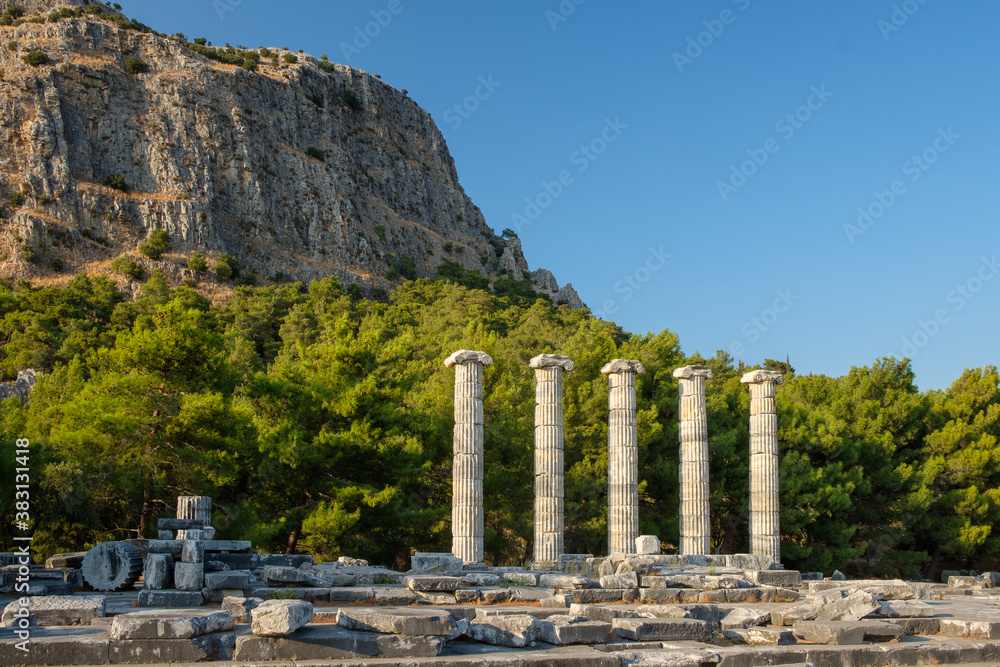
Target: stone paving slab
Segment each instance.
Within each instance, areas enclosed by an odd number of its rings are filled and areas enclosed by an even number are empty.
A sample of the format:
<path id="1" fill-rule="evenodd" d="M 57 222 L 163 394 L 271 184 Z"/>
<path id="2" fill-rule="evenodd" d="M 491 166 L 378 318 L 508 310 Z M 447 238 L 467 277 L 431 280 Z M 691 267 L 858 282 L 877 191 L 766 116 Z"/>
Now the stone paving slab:
<path id="1" fill-rule="evenodd" d="M 308 626 L 287 637 L 261 637 L 253 635 L 244 635 L 237 638 L 234 658 L 243 665 L 248 661 L 298 660 L 318 660 L 365 657 L 433 657 L 441 654 L 445 641 L 440 637 L 392 635 L 351 631 L 335 625 L 324 624 Z"/>

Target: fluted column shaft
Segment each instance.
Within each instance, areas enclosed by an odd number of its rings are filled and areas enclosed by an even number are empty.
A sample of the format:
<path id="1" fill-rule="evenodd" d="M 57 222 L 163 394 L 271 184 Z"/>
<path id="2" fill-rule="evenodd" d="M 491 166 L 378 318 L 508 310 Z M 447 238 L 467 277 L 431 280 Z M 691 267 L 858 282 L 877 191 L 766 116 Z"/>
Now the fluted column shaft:
<path id="1" fill-rule="evenodd" d="M 211 520 L 211 514 L 212 498 L 207 496 L 177 496 L 177 504 L 176 519 L 196 520 L 208 526 Z"/>
<path id="2" fill-rule="evenodd" d="M 712 378 L 711 369 L 702 365 L 692 365 L 674 370 L 674 375 L 679 381 L 679 430 L 680 452 L 679 474 L 680 488 L 680 553 L 684 555 L 710 554 L 709 454 L 707 428 L 707 414 L 705 398 L 705 378 Z"/>
<path id="3" fill-rule="evenodd" d="M 635 553 L 635 541 L 638 536 L 638 464 L 635 377 L 645 370 L 640 362 L 632 360 L 615 359 L 601 369 L 608 376 L 610 388 L 609 393 L 608 504 L 608 527 L 609 553 Z"/>
<path id="4" fill-rule="evenodd" d="M 783 374 L 773 371 L 750 371 L 740 381 L 749 385 L 751 401 L 750 412 L 750 517 L 751 553 L 772 556 L 777 564 L 780 560 L 779 497 L 777 419 L 775 404 L 776 385 L 783 382 Z"/>
<path id="5" fill-rule="evenodd" d="M 535 433 L 535 489 L 534 558 L 536 563 L 550 565 L 557 563 L 564 550 L 564 438 L 562 396 L 562 372 L 573 370 L 573 362 L 566 356 L 543 354 L 531 359 L 530 366 L 535 369 L 536 382 Z"/>
<path id="6" fill-rule="evenodd" d="M 453 466 L 452 553 L 467 563 L 482 562 L 484 557 L 483 537 L 484 531 L 483 488 L 484 462 L 483 373 L 483 367 L 492 363 L 492 359 L 484 352 L 461 350 L 450 355 L 444 365 L 455 370 L 455 396 L 454 403 L 455 425 L 453 435 Z"/>

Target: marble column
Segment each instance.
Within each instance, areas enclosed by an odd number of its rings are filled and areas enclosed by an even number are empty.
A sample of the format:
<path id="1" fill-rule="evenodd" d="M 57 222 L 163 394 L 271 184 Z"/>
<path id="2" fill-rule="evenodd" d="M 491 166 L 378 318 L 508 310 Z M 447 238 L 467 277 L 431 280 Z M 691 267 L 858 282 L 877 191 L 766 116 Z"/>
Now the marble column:
<path id="1" fill-rule="evenodd" d="M 467 563 L 482 563 L 484 555 L 483 536 L 484 520 L 483 497 L 484 453 L 483 398 L 483 367 L 492 364 L 492 358 L 484 352 L 465 350 L 458 350 L 444 361 L 446 367 L 455 369 L 456 375 L 454 407 L 455 421 L 453 436 L 453 460 L 452 553 Z"/>
<path id="2" fill-rule="evenodd" d="M 213 539 L 216 530 L 209 525 L 211 520 L 211 514 L 212 498 L 207 496 L 177 496 L 177 502 L 176 519 L 194 520 L 203 523 L 205 527 L 200 534 L 206 539 Z M 189 539 L 188 531 L 179 529 L 176 533 L 176 539 L 182 540 Z"/>
<path id="3" fill-rule="evenodd" d="M 531 359 L 529 364 L 535 371 L 536 381 L 535 436 L 535 450 L 534 561 L 541 567 L 550 568 L 555 567 L 564 550 L 564 440 L 562 394 L 562 376 L 564 371 L 571 371 L 575 366 L 567 356 L 543 354 Z"/>
<path id="4" fill-rule="evenodd" d="M 634 360 L 616 359 L 604 366 L 600 371 L 609 377 L 609 396 L 608 503 L 608 519 L 609 553 L 634 553 L 636 549 L 635 541 L 638 536 L 638 467 L 635 376 L 646 371 L 641 363 Z"/>
<path id="5" fill-rule="evenodd" d="M 751 553 L 774 557 L 775 563 L 780 563 L 779 505 L 777 419 L 775 404 L 776 385 L 783 382 L 783 374 L 773 371 L 757 370 L 746 373 L 740 381 L 749 385 L 751 401 L 750 412 L 750 517 Z"/>
<path id="6" fill-rule="evenodd" d="M 711 553 L 710 544 L 709 459 L 705 394 L 705 380 L 713 377 L 710 369 L 703 365 L 691 365 L 674 370 L 673 376 L 679 380 L 679 430 L 680 452 L 679 474 L 680 490 L 680 554 L 685 555 L 706 555 Z"/>

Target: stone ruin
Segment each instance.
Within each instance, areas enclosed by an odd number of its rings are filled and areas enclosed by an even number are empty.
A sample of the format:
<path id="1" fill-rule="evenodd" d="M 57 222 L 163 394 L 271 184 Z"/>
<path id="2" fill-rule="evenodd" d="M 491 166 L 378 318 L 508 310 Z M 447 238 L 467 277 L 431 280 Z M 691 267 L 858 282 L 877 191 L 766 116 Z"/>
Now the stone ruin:
<path id="1" fill-rule="evenodd" d="M 673 372 L 680 383 L 681 554 L 662 554 L 658 538 L 638 533 L 635 376 L 645 371 L 636 360 L 613 360 L 601 370 L 609 379 L 609 557 L 563 553 L 563 457 L 562 374 L 573 370 L 573 362 L 562 355 L 539 355 L 529 362 L 536 375 L 535 438 L 535 561 L 528 567 L 490 567 L 483 563 L 483 444 L 482 369 L 493 361 L 485 353 L 462 350 L 445 361 L 456 373 L 454 452 L 453 552 L 413 554 L 409 572 L 398 572 L 350 558 L 319 564 L 309 555 L 258 554 L 247 541 L 214 540 L 210 497 L 179 497 L 176 518 L 160 519 L 158 539 L 103 543 L 86 552 L 53 556 L 44 567 L 19 565 L 14 554 L 0 556 L 0 603 L 6 600 L 0 630 L 0 665 L 49 665 L 234 661 L 259 665 L 305 660 L 334 664 L 445 665 L 645 665 L 751 667 L 770 665 L 903 665 L 987 662 L 1000 660 L 1000 573 L 946 572 L 944 583 L 846 579 L 842 574 L 802 573 L 781 568 L 778 551 L 777 446 L 774 395 L 781 374 L 754 370 L 741 378 L 751 391 L 751 554 L 708 555 L 708 459 L 704 382 L 712 376 L 706 366 L 687 366 Z M 19 576 L 30 580 L 27 596 L 2 598 Z M 98 593 L 77 593 L 85 582 Z M 27 653 L 17 647 L 30 634 Z"/>

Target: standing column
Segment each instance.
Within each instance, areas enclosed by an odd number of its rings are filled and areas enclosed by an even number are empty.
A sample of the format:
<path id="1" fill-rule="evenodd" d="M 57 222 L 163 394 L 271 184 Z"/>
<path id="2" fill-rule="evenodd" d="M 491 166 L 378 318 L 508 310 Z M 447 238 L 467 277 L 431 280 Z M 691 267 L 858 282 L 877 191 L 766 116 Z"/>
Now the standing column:
<path id="1" fill-rule="evenodd" d="M 484 522 L 483 499 L 484 454 L 483 397 L 483 366 L 492 364 L 492 358 L 484 352 L 465 350 L 459 350 L 445 360 L 446 367 L 455 368 L 456 376 L 454 407 L 455 421 L 453 436 L 453 464 L 452 553 L 467 563 L 482 562 L 484 557 L 483 534 Z"/>
<path id="2" fill-rule="evenodd" d="M 212 498 L 207 496 L 177 496 L 177 503 L 176 518 L 199 521 L 205 526 L 201 534 L 206 539 L 213 539 L 215 532 L 215 528 L 210 526 Z M 176 534 L 176 539 L 183 540 L 188 538 L 188 531 L 179 529 Z"/>
<path id="3" fill-rule="evenodd" d="M 773 371 L 757 370 L 746 373 L 740 381 L 749 385 L 751 401 L 750 412 L 750 517 L 751 553 L 774 557 L 775 564 L 780 562 L 779 509 L 777 419 L 775 404 L 775 387 L 783 382 L 783 374 Z"/>
<path id="4" fill-rule="evenodd" d="M 608 508 L 609 553 L 635 553 L 636 548 L 635 541 L 638 536 L 638 474 L 635 375 L 645 372 L 644 366 L 636 360 L 615 359 L 600 369 L 609 379 L 610 389 L 609 393 Z"/>
<path id="5" fill-rule="evenodd" d="M 679 381 L 679 429 L 680 451 L 679 477 L 680 485 L 680 554 L 685 555 L 710 555 L 709 456 L 707 429 L 707 415 L 705 397 L 705 380 L 713 377 L 711 370 L 705 365 L 690 365 L 675 370 L 673 374 Z"/>
<path id="6" fill-rule="evenodd" d="M 549 569 L 556 565 L 564 549 L 564 438 L 562 396 L 562 376 L 564 371 L 571 371 L 575 366 L 567 356 L 543 354 L 531 359 L 529 365 L 535 369 L 536 382 L 535 433 L 535 496 L 534 559 L 539 569 Z"/>

